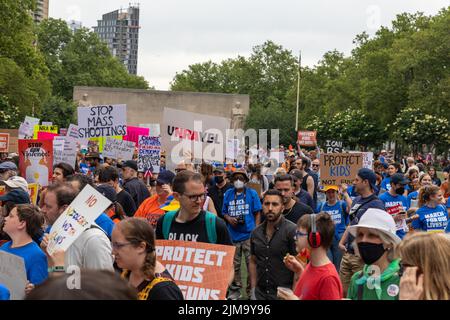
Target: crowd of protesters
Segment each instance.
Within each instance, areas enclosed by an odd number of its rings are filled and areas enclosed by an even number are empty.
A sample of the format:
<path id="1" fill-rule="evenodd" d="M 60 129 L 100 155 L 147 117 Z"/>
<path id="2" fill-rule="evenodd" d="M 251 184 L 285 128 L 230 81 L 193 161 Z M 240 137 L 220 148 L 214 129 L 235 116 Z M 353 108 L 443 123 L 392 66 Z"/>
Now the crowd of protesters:
<path id="1" fill-rule="evenodd" d="M 148 175 L 139 172 L 136 160 L 118 161 L 104 158 L 97 151 L 79 155 L 75 168 L 66 163 L 55 164 L 49 187 L 41 188 L 35 205 L 30 199 L 27 180 L 19 176 L 17 155 L 3 155 L 0 164 L 0 184 L 4 187 L 0 199 L 0 250 L 23 257 L 28 283 L 25 289 L 26 299 L 106 299 L 183 300 L 183 294 L 170 273 L 156 258 L 155 239 L 164 239 L 211 243 L 235 246 L 234 268 L 230 272 L 227 298 L 231 300 L 243 299 L 264 300 L 280 299 L 291 300 L 410 300 L 450 299 L 450 240 L 448 219 L 450 211 L 449 166 L 444 160 L 441 180 L 431 156 L 404 157 L 396 162 L 392 154 L 383 150 L 377 155 L 372 168 L 361 168 L 351 185 L 320 185 L 320 152 L 290 149 L 285 151 L 285 161 L 279 164 L 246 163 L 194 164 L 189 161 L 179 163 L 173 171 L 165 169 L 165 157 L 161 156 L 161 172 Z M 48 234 L 52 225 L 86 185 L 92 186 L 112 203 L 95 221 L 65 252 L 58 250 L 51 255 L 47 254 Z M 67 270 L 74 265 L 80 267 L 89 284 L 81 290 L 68 290 L 66 286 Z M 0 283 L 0 300 L 8 300 L 10 296 L 8 289 Z"/>

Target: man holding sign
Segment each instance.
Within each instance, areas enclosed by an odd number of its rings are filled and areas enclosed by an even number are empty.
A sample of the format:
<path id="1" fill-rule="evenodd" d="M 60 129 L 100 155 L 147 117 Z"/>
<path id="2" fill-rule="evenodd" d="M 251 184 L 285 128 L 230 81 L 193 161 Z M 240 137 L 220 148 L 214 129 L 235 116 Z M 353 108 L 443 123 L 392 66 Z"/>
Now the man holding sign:
<path id="1" fill-rule="evenodd" d="M 50 226 L 41 243 L 41 248 L 51 255 L 55 249 L 61 249 L 66 251 L 64 266 L 55 266 L 54 268 L 63 270 L 70 266 L 76 266 L 86 269 L 100 269 L 114 271 L 111 253 L 111 245 L 109 240 L 104 231 L 93 223 L 96 217 L 111 203 L 89 185 L 79 193 L 69 184 L 49 185 L 42 210 Z"/>

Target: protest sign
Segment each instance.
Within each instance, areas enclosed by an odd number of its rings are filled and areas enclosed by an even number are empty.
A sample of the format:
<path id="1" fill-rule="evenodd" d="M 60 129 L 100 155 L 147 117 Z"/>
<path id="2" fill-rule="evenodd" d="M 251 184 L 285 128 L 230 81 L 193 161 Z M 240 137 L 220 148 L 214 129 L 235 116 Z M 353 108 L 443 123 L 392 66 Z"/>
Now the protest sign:
<path id="1" fill-rule="evenodd" d="M 297 143 L 299 146 L 303 146 L 312 147 L 317 146 L 316 131 L 298 131 L 298 138 Z"/>
<path id="2" fill-rule="evenodd" d="M 42 121 L 42 125 L 47 126 L 51 126 L 54 124 L 51 122 L 46 122 Z"/>
<path id="3" fill-rule="evenodd" d="M 105 144 L 103 148 L 103 156 L 109 158 L 127 160 L 132 160 L 135 148 L 135 142 L 115 139 L 108 137 Z"/>
<path id="4" fill-rule="evenodd" d="M 144 136 L 150 136 L 150 129 L 148 128 L 144 128 L 131 126 L 127 126 L 127 135 L 123 137 L 123 140 L 135 142 L 136 145 L 138 145 L 139 136 L 141 135 Z"/>
<path id="5" fill-rule="evenodd" d="M 186 300 L 225 300 L 231 271 L 233 268 L 233 262 L 235 246 L 228 246 L 198 242 L 171 240 L 156 240 L 156 254 L 158 261 L 162 263 L 172 276 L 182 292 Z"/>
<path id="6" fill-rule="evenodd" d="M 59 132 L 59 136 L 65 136 L 67 135 L 68 129 L 66 128 L 60 128 Z"/>
<path id="7" fill-rule="evenodd" d="M 320 166 L 321 170 L 320 173 L 321 185 L 339 185 L 343 183 L 351 185 L 356 177 L 358 170 L 362 168 L 363 162 L 363 157 L 361 153 L 335 153 L 331 154 L 322 154 L 320 158 Z"/>
<path id="8" fill-rule="evenodd" d="M 326 140 L 325 148 L 324 149 L 325 153 L 341 153 L 342 151 L 343 144 L 342 141 L 330 140 Z"/>
<path id="9" fill-rule="evenodd" d="M 86 140 L 86 145 L 88 148 L 89 152 L 98 152 L 102 153 L 104 148 L 104 146 L 108 137 L 93 137 L 95 138 L 90 138 Z M 108 138 L 112 138 L 118 140 L 122 140 L 124 136 L 112 136 Z M 82 142 L 86 139 L 81 139 Z"/>
<path id="10" fill-rule="evenodd" d="M 145 172 L 149 171 L 152 173 L 159 173 L 160 171 L 161 142 L 161 137 L 139 136 L 138 147 L 138 172 Z"/>
<path id="11" fill-rule="evenodd" d="M 239 140 L 237 139 L 227 139 L 226 152 L 226 159 L 228 159 L 233 160 L 238 158 L 239 152 L 240 151 L 239 144 Z"/>
<path id="12" fill-rule="evenodd" d="M 160 136 L 161 134 L 160 128 L 160 124 L 158 123 L 149 123 L 147 124 L 140 124 L 139 127 L 144 128 L 149 128 L 150 131 L 149 132 L 148 136 Z"/>
<path id="13" fill-rule="evenodd" d="M 49 140 L 19 140 L 19 169 L 22 177 L 26 179 L 28 183 L 38 183 L 42 186 L 48 186 L 50 180 L 52 176 L 53 166 L 53 143 Z"/>
<path id="14" fill-rule="evenodd" d="M 31 201 L 31 203 L 35 205 L 37 204 L 37 200 L 39 188 L 39 185 L 36 183 L 32 183 L 28 184 L 28 193 L 30 197 Z"/>
<path id="15" fill-rule="evenodd" d="M 0 284 L 2 284 L 9 289 L 10 293 L 10 300 L 23 300 L 25 297 L 25 288 L 27 284 L 27 278 L 24 260 L 22 257 L 4 251 L 0 251 Z"/>
<path id="16" fill-rule="evenodd" d="M 49 235 L 49 240 L 47 248 L 47 252 L 51 255 L 56 249 L 60 249 L 66 251 L 75 240 L 81 235 L 83 231 L 90 227 L 95 220 L 111 203 L 110 201 L 88 184 L 60 216 L 52 226 Z"/>
<path id="17" fill-rule="evenodd" d="M 79 139 L 78 129 L 79 131 L 78 125 L 70 124 L 68 129 L 67 132 L 66 136 L 76 139 Z"/>
<path id="18" fill-rule="evenodd" d="M 261 197 L 262 191 L 262 187 L 260 183 L 248 182 L 246 185 L 247 187 L 252 189 L 256 191 L 259 197 Z"/>
<path id="19" fill-rule="evenodd" d="M 10 136 L 9 133 L 0 133 L 0 152 L 4 152 L 5 153 L 9 152 L 9 140 Z"/>
<path id="20" fill-rule="evenodd" d="M 80 138 L 107 137 L 105 136 L 123 136 L 127 135 L 126 126 L 126 112 L 127 108 L 126 105 L 96 105 L 98 106 L 78 107 L 78 132 Z"/>
<path id="21" fill-rule="evenodd" d="M 227 131 L 230 127 L 230 119 L 178 110 L 165 107 L 163 117 L 162 145 L 166 152 L 166 167 L 170 170 L 182 161 L 191 160 L 186 158 L 188 154 L 195 160 L 199 162 L 204 161 L 224 161 L 226 143 Z"/>
<path id="22" fill-rule="evenodd" d="M 373 170 L 373 152 L 363 152 L 363 167 L 366 168 Z"/>
<path id="23" fill-rule="evenodd" d="M 39 124 L 40 120 L 37 118 L 26 116 L 24 122 L 20 124 L 19 130 L 18 139 L 33 139 L 34 131 L 34 127 Z"/>
<path id="24" fill-rule="evenodd" d="M 270 158 L 268 159 L 275 159 L 278 164 L 282 164 L 285 160 L 285 157 L 284 152 L 277 151 L 273 151 L 271 152 L 270 153 Z M 272 169 L 275 170 L 276 168 Z"/>
<path id="25" fill-rule="evenodd" d="M 50 140 L 54 138 L 51 138 L 58 135 L 58 126 L 34 125 L 33 135 L 33 139 L 49 139 L 50 137 Z M 39 137 L 39 133 L 41 133 L 41 137 Z M 45 134 L 46 132 L 47 134 L 47 135 Z"/>
<path id="26" fill-rule="evenodd" d="M 69 164 L 73 167 L 75 167 L 76 161 L 77 151 L 77 147 L 76 140 L 69 137 L 55 137 L 53 141 L 53 152 L 54 162 L 53 160 L 54 165 L 63 162 Z"/>

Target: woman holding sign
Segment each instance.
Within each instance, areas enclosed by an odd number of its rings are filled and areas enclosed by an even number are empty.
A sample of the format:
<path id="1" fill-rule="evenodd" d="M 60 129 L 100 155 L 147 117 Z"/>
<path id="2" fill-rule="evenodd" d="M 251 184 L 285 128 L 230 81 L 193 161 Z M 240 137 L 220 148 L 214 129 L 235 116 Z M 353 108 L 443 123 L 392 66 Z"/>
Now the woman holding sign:
<path id="1" fill-rule="evenodd" d="M 138 290 L 138 300 L 184 300 L 182 293 L 168 272 L 161 264 L 156 261 L 155 242 L 155 234 L 153 229 L 144 219 L 130 218 L 117 224 L 112 233 L 112 253 L 118 266 L 123 269 L 122 278 L 126 279 L 130 285 Z"/>

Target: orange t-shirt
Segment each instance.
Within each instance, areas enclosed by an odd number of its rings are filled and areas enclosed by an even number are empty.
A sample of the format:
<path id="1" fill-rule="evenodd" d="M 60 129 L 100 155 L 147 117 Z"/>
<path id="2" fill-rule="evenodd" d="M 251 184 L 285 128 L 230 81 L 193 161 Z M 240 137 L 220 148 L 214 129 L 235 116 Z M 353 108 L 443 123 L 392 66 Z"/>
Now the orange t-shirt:
<path id="1" fill-rule="evenodd" d="M 166 214 L 164 210 L 160 208 L 160 205 L 158 201 L 158 196 L 156 193 L 155 195 L 151 197 L 144 200 L 137 210 L 134 216 L 135 217 L 146 218 L 150 225 L 152 225 L 155 229 L 158 220 L 161 215 Z"/>

